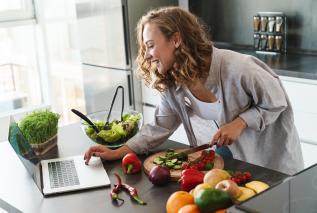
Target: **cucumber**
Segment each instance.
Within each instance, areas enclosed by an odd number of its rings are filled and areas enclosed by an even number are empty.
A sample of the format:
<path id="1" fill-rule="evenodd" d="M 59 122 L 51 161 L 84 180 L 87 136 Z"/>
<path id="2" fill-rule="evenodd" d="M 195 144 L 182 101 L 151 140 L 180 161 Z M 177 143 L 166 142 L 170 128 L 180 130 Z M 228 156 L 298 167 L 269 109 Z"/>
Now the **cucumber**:
<path id="1" fill-rule="evenodd" d="M 166 157 L 164 156 L 159 156 L 160 160 L 166 160 Z"/>
<path id="2" fill-rule="evenodd" d="M 167 162 L 166 165 L 168 168 L 173 168 L 175 165 L 173 163 L 169 162 Z"/>
<path id="3" fill-rule="evenodd" d="M 181 169 L 181 165 L 175 165 L 174 164 L 173 169 L 177 170 Z"/>
<path id="4" fill-rule="evenodd" d="M 182 165 L 183 163 L 184 162 L 186 161 L 182 161 L 179 160 L 174 164 L 178 165 Z"/>
<path id="5" fill-rule="evenodd" d="M 173 159 L 172 158 L 171 163 L 175 164 L 178 160 L 177 159 Z"/>
<path id="6" fill-rule="evenodd" d="M 165 162 L 161 161 L 159 157 L 156 157 L 153 161 L 154 164 L 156 164 L 160 165 L 164 163 Z"/>

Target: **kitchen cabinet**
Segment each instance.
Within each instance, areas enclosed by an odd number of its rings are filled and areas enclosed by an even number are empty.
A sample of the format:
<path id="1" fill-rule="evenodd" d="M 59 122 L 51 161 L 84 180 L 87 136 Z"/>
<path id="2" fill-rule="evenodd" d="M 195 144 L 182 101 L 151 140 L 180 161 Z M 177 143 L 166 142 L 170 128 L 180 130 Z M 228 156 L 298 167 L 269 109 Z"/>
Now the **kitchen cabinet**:
<path id="1" fill-rule="evenodd" d="M 317 159 L 316 155 L 317 151 L 317 145 L 305 143 L 306 142 L 301 142 L 301 146 L 304 160 L 304 167 L 306 168 L 317 163 Z"/>
<path id="2" fill-rule="evenodd" d="M 317 122 L 317 80 L 312 80 L 281 76 L 282 83 L 290 99 L 294 111 L 295 123 L 298 130 L 301 141 L 311 143 L 315 143 L 317 146 L 317 132 L 315 126 Z"/>
<path id="3" fill-rule="evenodd" d="M 304 79 L 291 77 L 281 76 L 280 78 L 287 93 L 291 102 L 294 112 L 294 118 L 296 127 L 298 131 L 301 143 L 304 159 L 305 168 L 317 162 L 317 158 L 315 157 L 315 153 L 317 153 L 317 130 L 316 126 L 317 122 L 317 80 Z"/>

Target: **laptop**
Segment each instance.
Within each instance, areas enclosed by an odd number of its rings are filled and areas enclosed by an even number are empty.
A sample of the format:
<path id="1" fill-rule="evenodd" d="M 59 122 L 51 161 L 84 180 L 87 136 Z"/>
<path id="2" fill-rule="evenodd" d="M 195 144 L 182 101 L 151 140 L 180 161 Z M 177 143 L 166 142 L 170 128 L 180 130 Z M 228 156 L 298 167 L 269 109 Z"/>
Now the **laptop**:
<path id="1" fill-rule="evenodd" d="M 101 187 L 110 185 L 110 181 L 106 171 L 104 168 L 100 158 L 92 158 L 88 166 L 85 163 L 83 155 L 62 158 L 48 159 L 44 160 L 39 156 L 35 154 L 35 152 L 29 143 L 23 135 L 18 125 L 11 115 L 10 121 L 9 134 L 8 139 L 10 144 L 26 169 L 30 174 L 38 187 L 44 196 L 48 195 L 92 188 Z"/>

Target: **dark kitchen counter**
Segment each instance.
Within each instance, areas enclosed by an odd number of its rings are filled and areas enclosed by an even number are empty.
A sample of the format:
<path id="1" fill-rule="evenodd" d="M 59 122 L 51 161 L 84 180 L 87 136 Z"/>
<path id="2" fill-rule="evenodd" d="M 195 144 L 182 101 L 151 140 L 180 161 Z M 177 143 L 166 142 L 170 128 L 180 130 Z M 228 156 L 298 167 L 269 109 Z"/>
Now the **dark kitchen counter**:
<path id="1" fill-rule="evenodd" d="M 234 46 L 220 43 L 216 43 L 215 46 L 221 49 L 229 49 L 245 54 L 252 55 L 258 58 L 264 62 L 274 70 L 278 75 L 283 76 L 293 77 L 307 79 L 317 80 L 317 55 L 312 55 L 295 53 L 291 53 L 276 55 L 257 54 L 253 49 L 248 48 L 244 48 L 240 46 Z"/>
<path id="2" fill-rule="evenodd" d="M 152 184 L 148 179 L 146 175 L 142 172 L 141 174 L 127 176 L 125 175 L 121 175 L 124 181 L 132 185 L 137 187 L 139 191 L 141 196 L 149 204 L 146 206 L 141 206 L 131 203 L 127 196 L 124 195 L 123 198 L 127 201 L 122 207 L 118 208 L 111 205 L 107 208 L 113 210 L 117 209 L 118 212 L 128 212 L 132 208 L 137 212 L 145 212 L 158 213 L 165 212 L 165 208 L 166 202 L 168 198 L 173 192 L 181 190 L 180 188 L 180 184 L 175 182 L 171 182 L 167 185 L 162 187 L 157 187 L 152 185 Z M 288 175 L 268 169 L 244 162 L 237 160 L 233 159 L 231 160 L 225 160 L 225 169 L 237 171 L 250 171 L 253 176 L 253 180 L 260 180 L 265 182 L 272 186 L 280 184 Z M 121 170 L 120 165 L 120 161 L 117 161 L 110 164 L 105 163 L 105 167 L 110 176 L 111 182 L 115 184 L 115 177 L 111 174 L 116 171 L 122 174 Z M 162 151 L 168 148 L 186 148 L 189 146 L 172 141 L 167 141 L 155 150 Z M 141 160 L 145 160 L 146 156 L 141 156 Z M 110 192 L 109 189 L 106 194 Z M 110 200 L 107 201 L 110 204 Z"/>
<path id="3" fill-rule="evenodd" d="M 301 213 L 313 213 L 317 212 L 317 164 L 316 164 L 284 180 L 283 183 L 276 185 L 246 201 L 238 205 L 233 206 L 227 209 L 227 213 L 244 213 L 267 212 L 278 212 Z"/>
<path id="4" fill-rule="evenodd" d="M 44 198 L 21 163 L 7 141 L 0 144 L 0 166 L 3 172 L 0 178 L 0 197 L 7 202 L 23 212 L 44 212 L 46 213 L 55 212 L 135 212 L 158 213 L 165 212 L 165 207 L 168 197 L 174 192 L 180 190 L 180 184 L 175 182 L 170 182 L 167 186 L 159 187 L 153 186 L 144 172 L 133 175 L 124 175 L 122 171 L 120 161 L 108 162 L 104 162 L 104 166 L 110 178 L 112 185 L 117 182 L 113 174 L 116 171 L 123 179 L 123 181 L 137 188 L 140 196 L 147 202 L 147 206 L 140 206 L 131 201 L 128 195 L 124 193 L 119 194 L 125 201 L 124 205 L 120 206 L 114 205 L 111 201 L 110 194 L 111 188 L 107 187 L 57 195 Z M 83 154 L 88 147 L 93 145 L 84 134 L 78 123 L 59 128 L 58 137 L 58 153 L 60 157 Z M 244 171 L 248 170 L 252 173 L 253 179 L 265 181 L 271 186 L 277 185 L 290 176 L 285 174 L 237 160 L 225 160 L 225 169 Z M 163 150 L 170 148 L 186 148 L 186 145 L 171 141 L 166 141 L 163 145 L 157 148 L 156 151 Z M 148 156 L 139 156 L 143 160 Z"/>

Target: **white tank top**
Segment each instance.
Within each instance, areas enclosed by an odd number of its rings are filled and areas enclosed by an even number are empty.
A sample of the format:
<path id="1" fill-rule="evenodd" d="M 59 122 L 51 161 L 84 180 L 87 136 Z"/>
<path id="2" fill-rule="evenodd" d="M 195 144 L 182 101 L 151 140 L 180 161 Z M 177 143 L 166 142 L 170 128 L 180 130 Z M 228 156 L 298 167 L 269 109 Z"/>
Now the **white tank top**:
<path id="1" fill-rule="evenodd" d="M 185 99 L 186 97 L 189 101 L 189 103 L 188 103 L 194 112 L 196 114 L 200 117 L 207 120 L 218 120 L 220 109 L 221 111 L 221 104 L 220 100 L 216 100 L 218 101 L 212 103 L 208 102 L 205 102 L 201 101 L 195 97 L 187 87 L 184 87 L 185 95 Z"/>

